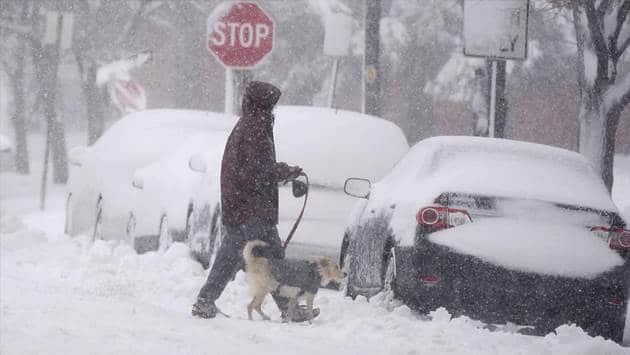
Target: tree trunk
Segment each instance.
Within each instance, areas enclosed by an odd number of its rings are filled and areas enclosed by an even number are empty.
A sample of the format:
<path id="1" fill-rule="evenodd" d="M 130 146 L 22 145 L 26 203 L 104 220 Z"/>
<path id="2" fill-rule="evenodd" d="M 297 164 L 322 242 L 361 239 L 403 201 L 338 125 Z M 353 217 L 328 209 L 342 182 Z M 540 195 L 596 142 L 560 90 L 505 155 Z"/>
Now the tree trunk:
<path id="1" fill-rule="evenodd" d="M 16 70 L 12 78 L 15 104 L 15 110 L 12 119 L 14 128 L 16 149 L 15 156 L 15 165 L 16 171 L 20 174 L 29 174 L 30 170 L 29 161 L 27 140 L 26 107 L 26 101 L 24 85 L 25 49 L 26 45 L 25 41 L 20 41 L 17 51 L 16 59 L 17 63 Z"/>
<path id="2" fill-rule="evenodd" d="M 53 182 L 61 184 L 67 182 L 68 176 L 68 167 L 65 136 L 63 124 L 57 118 L 56 108 L 58 88 L 58 75 L 57 75 L 59 60 L 59 39 L 56 44 L 46 45 L 43 51 L 45 54 L 44 59 L 38 61 L 42 67 L 45 88 L 44 95 L 44 113 L 47 124 L 47 142 L 52 153 L 53 175 Z M 58 23 L 59 31 L 62 23 Z"/>
<path id="3" fill-rule="evenodd" d="M 365 12 L 365 38 L 363 78 L 364 92 L 363 112 L 377 117 L 381 115 L 382 105 L 381 89 L 380 84 L 383 75 L 380 71 L 380 34 L 381 4 L 380 0 L 367 0 Z"/>
<path id="4" fill-rule="evenodd" d="M 104 132 L 104 98 L 101 90 L 96 84 L 96 79 L 97 65 L 93 62 L 87 63 L 87 71 L 84 83 L 83 84 L 83 89 L 86 100 L 86 104 L 88 125 L 88 145 L 92 145 Z"/>
<path id="5" fill-rule="evenodd" d="M 603 157 L 601 174 L 606 186 L 611 193 L 614 180 L 613 170 L 616 141 L 616 134 L 620 119 L 621 114 L 625 106 L 618 104 L 606 113 L 605 132 L 603 146 L 604 153 Z"/>
<path id="6" fill-rule="evenodd" d="M 608 191 L 612 191 L 613 179 L 613 169 L 616 131 L 621 113 L 621 109 L 617 107 L 610 109 L 606 109 L 599 99 L 600 104 L 596 105 L 581 105 L 579 112 L 579 152 L 589 159 L 607 187 Z M 587 102 L 586 98 L 582 98 L 582 103 Z"/>

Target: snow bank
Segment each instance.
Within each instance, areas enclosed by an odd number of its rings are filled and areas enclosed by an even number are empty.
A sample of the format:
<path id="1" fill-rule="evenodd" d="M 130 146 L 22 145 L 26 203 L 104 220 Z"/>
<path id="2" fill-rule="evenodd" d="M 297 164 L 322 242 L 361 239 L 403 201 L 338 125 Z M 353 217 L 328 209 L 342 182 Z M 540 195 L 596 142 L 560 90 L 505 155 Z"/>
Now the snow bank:
<path id="1" fill-rule="evenodd" d="M 2 173 L 0 177 L 0 272 L 0 354 L 206 354 L 210 352 L 225 354 L 383 354 L 585 354 L 622 354 L 628 351 L 613 342 L 587 336 L 581 329 L 568 325 L 559 327 L 556 332 L 545 337 L 535 337 L 513 334 L 513 326 L 500 327 L 500 331 L 490 332 L 480 323 L 464 317 L 454 318 L 441 308 L 433 312 L 430 319 L 419 316 L 404 306 L 389 302 L 383 293 L 367 302 L 363 297 L 354 302 L 336 292 L 322 289 L 314 302 L 323 312 L 312 324 L 280 324 L 278 311 L 269 297 L 263 306 L 273 321 L 247 321 L 245 306 L 251 300 L 243 273 L 239 273 L 218 301 L 218 305 L 233 318 L 203 320 L 190 317 L 190 307 L 207 275 L 198 264 L 189 259 L 185 245 L 176 244 L 165 253 L 135 254 L 128 245 L 111 242 L 87 243 L 87 237 L 70 238 L 61 234 L 63 223 L 64 190 L 51 185 L 47 212 L 38 211 L 35 196 L 39 187 L 39 178 Z"/>
<path id="2" fill-rule="evenodd" d="M 3 338 L 0 349 L 3 354 L 43 353 L 54 354 L 101 354 L 122 353 L 145 354 L 204 354 L 210 351 L 223 354 L 338 354 L 495 354 L 515 353 L 591 354 L 622 354 L 624 349 L 612 342 L 587 336 L 581 329 L 568 325 L 559 327 L 556 333 L 541 338 L 514 334 L 515 326 L 504 326 L 493 332 L 485 329 L 482 323 L 464 317 L 454 318 L 442 308 L 432 312 L 430 318 L 420 317 L 406 307 L 390 302 L 384 294 L 377 295 L 368 304 L 363 297 L 354 302 L 333 291 L 322 289 L 315 300 L 322 313 L 312 324 L 281 324 L 276 307 L 269 297 L 263 306 L 273 321 L 247 320 L 245 306 L 251 300 L 244 275 L 241 271 L 228 286 L 218 303 L 222 310 L 231 315 L 230 319 L 219 317 L 213 320 L 194 319 L 189 315 L 190 307 L 206 275 L 197 264 L 190 261 L 185 246 L 177 243 L 167 253 L 151 253 L 141 256 L 134 254 L 127 246 L 101 242 L 90 247 L 86 239 L 70 239 L 61 237 L 57 240 L 31 245 L 30 249 L 14 250 L 2 249 L 1 295 L 3 302 L 0 319 Z"/>

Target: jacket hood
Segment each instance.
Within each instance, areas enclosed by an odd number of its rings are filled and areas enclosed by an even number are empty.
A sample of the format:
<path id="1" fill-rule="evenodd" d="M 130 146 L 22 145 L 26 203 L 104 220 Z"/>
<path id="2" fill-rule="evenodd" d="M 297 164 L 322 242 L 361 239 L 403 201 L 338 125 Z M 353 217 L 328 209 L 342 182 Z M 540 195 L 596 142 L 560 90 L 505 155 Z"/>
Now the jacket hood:
<path id="1" fill-rule="evenodd" d="M 265 116 L 271 115 L 271 112 L 281 96 L 281 90 L 271 84 L 258 81 L 252 81 L 247 84 L 243 98 L 242 106 L 243 116 L 248 117 L 257 116 L 261 114 Z"/>

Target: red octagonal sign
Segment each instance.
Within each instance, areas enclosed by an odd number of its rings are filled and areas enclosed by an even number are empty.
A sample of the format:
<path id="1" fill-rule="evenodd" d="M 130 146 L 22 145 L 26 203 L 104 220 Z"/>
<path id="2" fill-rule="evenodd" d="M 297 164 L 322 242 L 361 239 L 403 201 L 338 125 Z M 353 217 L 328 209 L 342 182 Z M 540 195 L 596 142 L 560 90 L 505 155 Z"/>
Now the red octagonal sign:
<path id="1" fill-rule="evenodd" d="M 249 2 L 237 2 L 235 3 L 225 3 L 217 7 L 209 17 L 207 23 L 207 43 L 209 51 L 224 65 L 231 68 L 249 68 L 254 66 L 273 50 L 274 22 L 257 3 Z"/>

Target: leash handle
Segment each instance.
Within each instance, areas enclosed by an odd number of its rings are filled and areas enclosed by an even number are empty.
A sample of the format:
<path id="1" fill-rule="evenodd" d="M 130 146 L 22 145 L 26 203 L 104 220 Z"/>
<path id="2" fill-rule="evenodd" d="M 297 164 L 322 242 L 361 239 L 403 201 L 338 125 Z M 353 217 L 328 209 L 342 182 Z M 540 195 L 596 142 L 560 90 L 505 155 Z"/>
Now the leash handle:
<path id="1" fill-rule="evenodd" d="M 299 176 L 304 176 L 306 180 L 306 185 L 307 187 L 305 195 L 302 209 L 292 228 L 289 233 L 284 243 L 283 248 L 286 249 L 296 230 L 303 216 L 305 209 L 307 203 L 309 190 L 310 190 L 309 181 L 308 175 L 306 173 L 302 172 Z"/>

